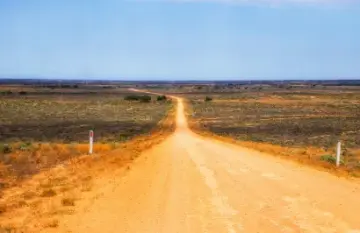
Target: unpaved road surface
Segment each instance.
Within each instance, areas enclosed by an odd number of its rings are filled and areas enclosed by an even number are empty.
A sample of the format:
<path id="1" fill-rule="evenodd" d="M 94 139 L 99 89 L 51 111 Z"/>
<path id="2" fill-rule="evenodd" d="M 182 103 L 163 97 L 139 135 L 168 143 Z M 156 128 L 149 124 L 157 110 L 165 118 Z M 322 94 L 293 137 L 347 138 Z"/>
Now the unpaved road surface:
<path id="1" fill-rule="evenodd" d="M 341 178 L 287 161 L 234 145 L 198 136 L 188 129 L 182 102 L 179 98 L 177 113 L 177 129 L 175 133 L 160 144 L 144 152 L 125 175 L 116 177 L 103 188 L 99 197 L 76 211 L 74 215 L 65 216 L 57 231 L 80 233 L 110 233 L 115 232 L 130 233 L 158 233 L 193 232 L 226 233 L 245 232 L 254 233 L 259 232 L 290 233 L 294 232 L 329 233 L 341 232 L 348 233 L 360 233 L 360 188 L 359 183 Z"/>

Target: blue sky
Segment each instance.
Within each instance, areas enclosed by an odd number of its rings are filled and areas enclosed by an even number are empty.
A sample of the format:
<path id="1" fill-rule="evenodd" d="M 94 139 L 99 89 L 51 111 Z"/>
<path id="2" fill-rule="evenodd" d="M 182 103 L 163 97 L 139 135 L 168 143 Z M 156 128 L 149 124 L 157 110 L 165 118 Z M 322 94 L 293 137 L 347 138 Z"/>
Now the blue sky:
<path id="1" fill-rule="evenodd" d="M 89 78 L 120 78 L 124 79 L 141 78 L 172 79 L 281 78 L 360 78 L 360 1 L 332 0 L 255 0 L 251 1 L 239 0 L 148 0 L 126 1 L 108 0 L 100 1 L 72 0 L 52 1 L 44 0 L 28 1 L 0 0 L 0 77 Z"/>

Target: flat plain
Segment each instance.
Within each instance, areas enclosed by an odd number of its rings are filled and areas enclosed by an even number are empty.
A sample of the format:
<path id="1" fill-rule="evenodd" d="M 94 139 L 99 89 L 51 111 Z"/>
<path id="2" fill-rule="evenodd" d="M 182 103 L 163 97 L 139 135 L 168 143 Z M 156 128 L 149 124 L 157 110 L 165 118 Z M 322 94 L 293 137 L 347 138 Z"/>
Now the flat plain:
<path id="1" fill-rule="evenodd" d="M 189 123 L 193 130 L 201 134 L 208 133 L 225 138 L 232 139 L 243 145 L 262 151 L 293 158 L 308 163 L 313 163 L 332 168 L 335 162 L 336 145 L 339 140 L 342 144 L 342 161 L 343 169 L 356 176 L 360 176 L 360 88 L 356 87 L 330 86 L 300 85 L 209 85 L 193 85 L 173 86 L 160 91 L 171 93 L 187 99 Z"/>
<path id="2" fill-rule="evenodd" d="M 17 177 L 21 177 L 34 174 L 43 169 L 57 164 L 68 159 L 88 153 L 88 138 L 89 130 L 94 130 L 95 138 L 94 153 L 101 153 L 117 148 L 119 144 L 139 135 L 150 133 L 165 116 L 172 107 L 171 101 L 157 101 L 156 96 L 150 96 L 151 100 L 129 100 L 125 98 L 135 94 L 126 89 L 108 85 L 104 86 L 85 85 L 81 86 L 67 86 L 59 88 L 50 87 L 36 87 L 20 85 L 5 85 L 0 87 L 0 162 L 4 174 L 9 172 Z"/>

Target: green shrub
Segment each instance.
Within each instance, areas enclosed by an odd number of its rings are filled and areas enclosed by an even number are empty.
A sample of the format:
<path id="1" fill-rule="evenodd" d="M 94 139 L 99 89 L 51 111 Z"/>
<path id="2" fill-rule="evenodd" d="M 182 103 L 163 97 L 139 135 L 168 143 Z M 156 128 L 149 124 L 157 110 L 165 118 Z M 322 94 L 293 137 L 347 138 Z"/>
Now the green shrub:
<path id="1" fill-rule="evenodd" d="M 151 101 L 151 96 L 147 95 L 128 95 L 124 97 L 124 100 L 131 101 L 149 102 Z"/>
<path id="2" fill-rule="evenodd" d="M 321 160 L 332 164 L 336 164 L 336 157 L 331 155 L 324 155 L 320 157 Z M 344 162 L 341 158 L 340 163 L 340 164 L 344 164 Z"/>
<path id="3" fill-rule="evenodd" d="M 124 97 L 124 100 L 131 101 L 138 101 L 139 100 L 139 96 L 135 95 L 128 95 Z"/>
<path id="4" fill-rule="evenodd" d="M 140 97 L 140 102 L 146 102 L 147 103 L 151 101 L 151 96 L 147 95 L 144 95 Z"/>
<path id="5" fill-rule="evenodd" d="M 162 101 L 167 100 L 167 97 L 164 95 L 160 96 L 158 96 L 157 99 L 157 101 Z"/>
<path id="6" fill-rule="evenodd" d="M 4 144 L 5 145 L 1 145 L 0 148 L 1 152 L 5 154 L 11 153 L 12 151 L 12 149 L 10 145 Z"/>
<path id="7" fill-rule="evenodd" d="M 336 158 L 334 156 L 330 155 L 324 155 L 320 157 L 320 160 L 325 161 L 329 163 L 334 164 L 336 163 Z"/>
<path id="8" fill-rule="evenodd" d="M 208 96 L 206 96 L 205 99 L 206 102 L 212 101 L 212 98 Z"/>
<path id="9" fill-rule="evenodd" d="M 25 151 L 30 150 L 30 149 L 32 145 L 30 142 L 25 142 L 27 143 L 23 143 L 17 148 L 20 150 Z"/>
<path id="10" fill-rule="evenodd" d="M 12 93 L 12 91 L 8 90 L 6 91 L 2 91 L 1 94 L 6 95 L 11 95 Z"/>

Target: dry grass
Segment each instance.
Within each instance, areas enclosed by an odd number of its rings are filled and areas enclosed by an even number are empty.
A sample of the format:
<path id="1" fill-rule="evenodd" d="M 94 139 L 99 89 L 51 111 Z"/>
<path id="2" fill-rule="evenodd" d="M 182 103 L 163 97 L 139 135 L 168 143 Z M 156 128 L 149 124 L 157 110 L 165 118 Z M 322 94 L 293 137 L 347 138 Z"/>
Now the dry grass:
<path id="1" fill-rule="evenodd" d="M 157 127 L 158 122 L 163 119 L 172 106 L 171 101 L 156 101 L 156 96 L 150 103 L 142 103 L 138 101 L 125 101 L 123 97 L 134 93 L 121 89 L 105 89 L 101 87 L 94 87 L 90 86 L 85 89 L 58 90 L 29 88 L 25 87 L 7 86 L 13 91 L 27 91 L 27 95 L 14 94 L 1 96 L 0 105 L 0 190 L 17 184 L 21 180 L 76 157 L 83 156 L 88 153 L 88 131 L 92 128 L 95 132 L 94 154 L 100 154 L 107 153 L 119 147 L 121 143 L 130 140 L 138 135 L 147 134 Z"/>
<path id="2" fill-rule="evenodd" d="M 164 117 L 164 113 L 171 107 L 171 103 L 167 101 L 156 101 L 154 96 L 152 102 L 148 103 L 144 103 L 136 101 L 126 101 L 124 99 L 127 94 L 122 92 L 112 95 L 105 95 L 101 91 L 95 95 L 83 94 L 59 94 L 49 95 L 6 96 L 0 100 L 0 143 L 9 143 L 20 142 L 33 144 L 38 142 L 75 143 L 87 142 L 88 138 L 88 131 L 92 128 L 95 132 L 95 138 L 97 142 L 110 142 L 123 141 L 141 133 L 149 132 L 158 121 Z"/>
<path id="3" fill-rule="evenodd" d="M 360 93 L 356 90 L 352 92 L 328 91 L 314 92 L 309 89 L 295 92 L 274 91 L 268 92 L 241 92 L 229 93 L 225 95 L 215 94 L 200 95 L 196 93 L 183 95 L 188 99 L 188 116 L 190 127 L 199 133 L 212 136 L 261 151 L 293 159 L 299 162 L 334 170 L 334 165 L 326 161 L 322 161 L 322 155 L 335 155 L 335 147 L 338 140 L 343 141 L 343 166 L 336 172 L 354 176 L 360 176 L 360 135 L 358 130 L 360 126 Z M 211 96 L 214 100 L 208 102 L 204 101 L 205 96 Z"/>
<path id="4" fill-rule="evenodd" d="M 103 179 L 111 179 L 127 172 L 131 166 L 131 162 L 145 150 L 160 142 L 175 130 L 174 111 L 171 110 L 166 118 L 160 121 L 157 126 L 153 129 L 149 135 L 140 135 L 127 142 L 120 143 L 117 149 L 92 156 L 83 156 L 71 158 L 64 163 L 55 167 L 41 172 L 23 181 L 16 186 L 4 190 L 0 202 L 0 229 L 11 229 L 23 232 L 38 232 L 43 228 L 57 228 L 62 224 L 57 221 L 57 216 L 65 214 L 72 214 L 75 210 L 78 200 L 81 200 L 85 195 L 87 199 L 98 198 L 96 192 L 89 192 Z M 56 195 L 48 195 L 51 189 Z M 95 188 L 95 190 L 101 190 L 101 188 Z"/>

